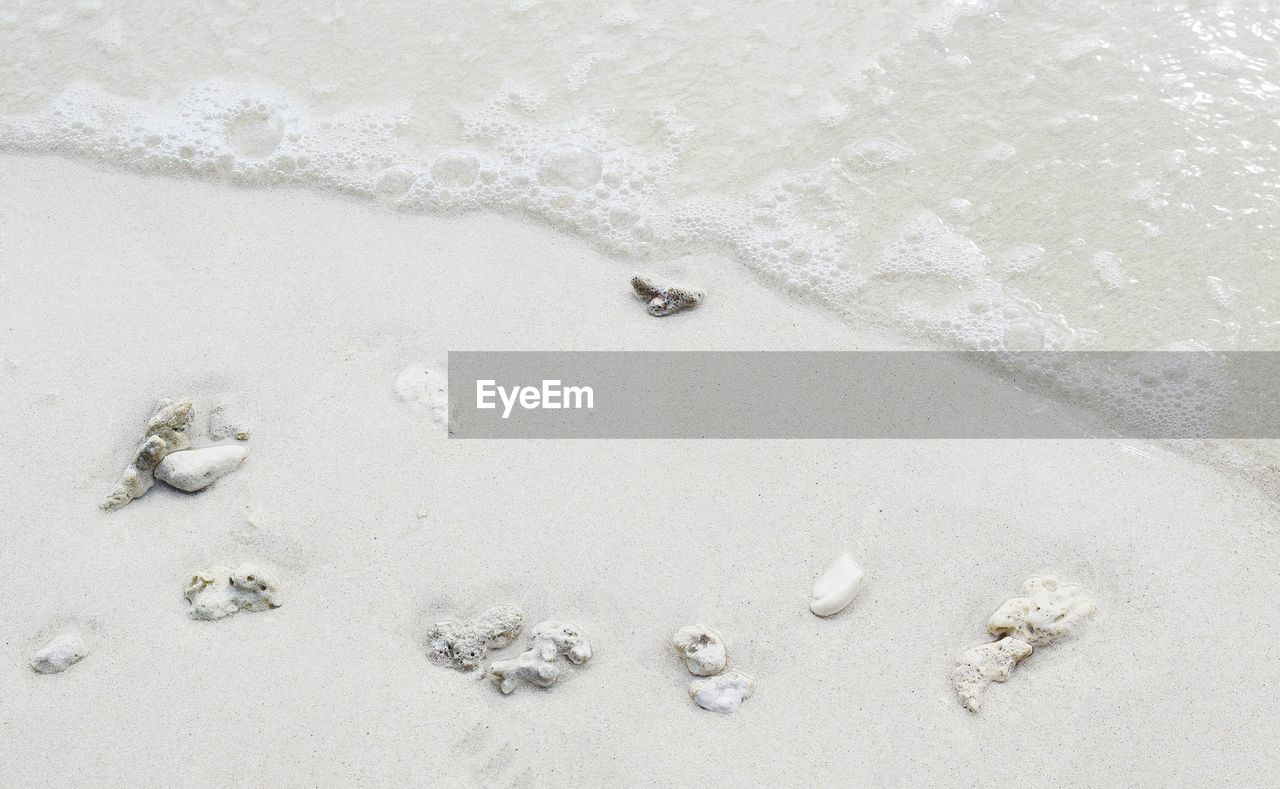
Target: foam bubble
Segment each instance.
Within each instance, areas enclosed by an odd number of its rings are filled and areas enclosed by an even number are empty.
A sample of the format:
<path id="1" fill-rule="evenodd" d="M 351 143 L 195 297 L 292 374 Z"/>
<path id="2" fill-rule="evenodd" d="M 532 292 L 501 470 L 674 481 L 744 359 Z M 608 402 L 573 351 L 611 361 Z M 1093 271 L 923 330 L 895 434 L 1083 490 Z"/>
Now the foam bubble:
<path id="1" fill-rule="evenodd" d="M 1223 309 L 1231 309 L 1235 307 L 1236 300 L 1234 289 L 1229 286 L 1222 278 L 1210 275 L 1206 277 L 1206 282 L 1213 301 L 1216 305 Z"/>
<path id="2" fill-rule="evenodd" d="M 438 184 L 445 187 L 458 188 L 471 186 L 475 182 L 480 170 L 480 161 L 474 154 L 464 151 L 448 151 L 438 156 L 431 168 L 432 179 Z"/>
<path id="3" fill-rule="evenodd" d="M 229 146 L 242 155 L 252 158 L 262 158 L 272 153 L 279 145 L 284 133 L 284 122 L 279 116 L 267 109 L 258 107 L 246 109 L 234 115 L 226 124 L 225 137 Z"/>
<path id="4" fill-rule="evenodd" d="M 944 38 L 951 35 L 957 23 L 962 19 L 993 14 L 998 8 L 998 0 L 945 0 L 923 17 L 918 26 L 919 31 L 929 33 L 939 38 Z"/>
<path id="5" fill-rule="evenodd" d="M 935 214 L 926 211 L 915 216 L 904 225 L 896 238 L 887 245 L 877 269 L 880 274 L 939 277 L 957 280 L 973 280 L 985 272 L 988 265 L 985 256 L 973 242 L 950 228 Z"/>
<path id="6" fill-rule="evenodd" d="M 398 166 L 385 169 L 378 180 L 376 190 L 379 195 L 390 198 L 398 197 L 408 192 L 417 178 L 417 173 L 405 167 Z"/>
<path id="7" fill-rule="evenodd" d="M 1112 252 L 1102 251 L 1093 255 L 1090 259 L 1090 264 L 1099 282 L 1109 289 L 1122 289 L 1126 283 L 1126 277 L 1118 259 Z"/>
<path id="8" fill-rule="evenodd" d="M 93 33 L 93 40 L 100 50 L 109 53 L 113 53 L 119 50 L 123 42 L 123 28 L 119 17 L 112 16 Z"/>
<path id="9" fill-rule="evenodd" d="M 843 160 L 846 166 L 857 170 L 872 171 L 885 168 L 907 159 L 911 155 L 908 150 L 890 141 L 874 138 L 867 138 L 847 145 L 843 151 Z"/>
<path id="10" fill-rule="evenodd" d="M 1095 36 L 1084 36 L 1070 41 L 1063 45 L 1059 53 L 1059 58 L 1064 61 L 1075 61 L 1088 55 L 1108 48 L 1109 44 L 1104 40 Z"/>
<path id="11" fill-rule="evenodd" d="M 1013 247 L 1007 251 L 1000 261 L 1002 270 L 1010 274 L 1019 274 L 1033 271 L 1042 265 L 1045 255 L 1045 248 L 1036 244 L 1025 244 Z"/>
<path id="12" fill-rule="evenodd" d="M 605 24 L 611 27 L 625 27 L 633 24 L 641 19 L 639 15 L 632 6 L 619 6 L 608 11 L 604 16 L 603 20 Z"/>
<path id="13" fill-rule="evenodd" d="M 596 184 L 600 179 L 602 171 L 600 157 L 595 153 L 577 145 L 563 144 L 550 149 L 543 155 L 538 174 L 540 181 L 548 187 L 581 190 Z"/>

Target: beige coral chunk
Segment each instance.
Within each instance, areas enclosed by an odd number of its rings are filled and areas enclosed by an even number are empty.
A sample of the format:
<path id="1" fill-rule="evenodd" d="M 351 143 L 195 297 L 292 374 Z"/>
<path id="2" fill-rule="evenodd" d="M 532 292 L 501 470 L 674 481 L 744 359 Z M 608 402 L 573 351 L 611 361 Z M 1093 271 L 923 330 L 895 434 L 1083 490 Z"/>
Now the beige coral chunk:
<path id="1" fill-rule="evenodd" d="M 1001 605 L 988 621 L 988 629 L 992 634 L 1014 636 L 1034 646 L 1043 646 L 1068 633 L 1095 611 L 1095 605 L 1075 584 L 1061 583 L 1050 577 L 1032 577 L 1025 582 L 1023 589 L 1025 596 L 1012 599 Z"/>
<path id="2" fill-rule="evenodd" d="M 427 639 L 430 659 L 434 662 L 451 666 L 461 671 L 470 671 L 479 667 L 490 648 L 500 649 L 509 645 L 519 636 L 523 626 L 523 612 L 513 605 L 499 605 L 461 622 L 450 620 L 436 622 L 427 633 Z"/>
<path id="3" fill-rule="evenodd" d="M 1032 646 L 1023 640 L 1012 637 L 1007 637 L 973 647 L 961 654 L 950 674 L 951 681 L 963 705 L 972 712 L 978 712 L 982 707 L 986 690 L 992 682 L 1006 682 L 1012 671 L 1020 661 L 1032 654 Z"/>
<path id="4" fill-rule="evenodd" d="M 545 688 L 554 685 L 560 678 L 562 671 L 554 661 L 545 659 L 538 649 L 530 649 L 511 659 L 496 661 L 491 665 L 489 674 L 498 684 L 502 694 L 510 694 L 522 684 L 526 683 Z"/>
<path id="5" fill-rule="evenodd" d="M 193 403 L 189 398 L 175 401 L 160 400 L 157 410 L 147 423 L 146 437 L 159 436 L 165 440 L 168 451 L 179 451 L 191 446 L 186 431 L 193 413 Z"/>
<path id="6" fill-rule="evenodd" d="M 148 491 L 155 484 L 154 470 L 165 455 L 165 441 L 157 436 L 152 436 L 144 441 L 129 464 L 121 474 L 112 490 L 100 505 L 103 510 L 117 510 Z"/>
<path id="7" fill-rule="evenodd" d="M 268 571 L 253 563 L 244 563 L 234 570 L 226 566 L 214 566 L 193 575 L 184 593 L 190 605 L 190 615 L 197 620 L 213 620 L 220 619 L 240 611 L 259 612 L 281 606 L 279 584 Z"/>

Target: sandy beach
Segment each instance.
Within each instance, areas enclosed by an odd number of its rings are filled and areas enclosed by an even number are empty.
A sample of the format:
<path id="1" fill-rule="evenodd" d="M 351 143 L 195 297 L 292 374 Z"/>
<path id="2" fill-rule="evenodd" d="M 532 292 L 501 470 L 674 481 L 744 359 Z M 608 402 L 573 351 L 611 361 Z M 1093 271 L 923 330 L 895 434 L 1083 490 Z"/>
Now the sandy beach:
<path id="1" fill-rule="evenodd" d="M 1275 785 L 1280 723 L 1280 458 L 1273 379 L 1280 366 L 1280 146 L 1280 24 L 1268 4 L 1085 0 L 1066 5 L 956 0 L 547 2 L 12 0 L 0 15 L 0 787 L 129 787 L 1186 787 Z M 551 378 L 577 391 L 574 412 L 541 410 Z M 500 393 L 514 419 L 480 404 L 489 383 Z"/>
<path id="2" fill-rule="evenodd" d="M 854 329 L 712 255 L 677 258 L 658 270 L 702 282 L 713 296 L 695 311 L 655 321 L 628 292 L 628 265 L 554 231 L 510 216 L 415 216 L 304 191 L 256 190 L 131 174 L 49 157 L 0 157 L 0 401 L 0 469 L 6 493 L 0 506 L 0 784 L 19 786 L 613 785 L 990 785 L 1014 775 L 1021 786 L 1266 784 L 1276 765 L 1270 734 L 1278 720 L 1276 510 L 1257 487 L 1159 447 L 1124 441 L 449 441 L 443 425 L 395 396 L 396 375 L 408 365 L 441 366 L 449 349 L 809 350 L 895 347 L 895 339 Z M 232 403 L 253 428 L 244 466 L 197 495 L 157 487 L 117 513 L 97 510 L 159 396 Z M 502 603 L 520 605 L 530 620 L 572 620 L 589 633 L 595 657 L 546 690 L 523 688 L 512 695 L 426 659 L 426 627 Z M 961 708 L 946 677 L 960 651 L 989 639 L 983 622 L 1028 577 L 1047 573 L 1081 584 L 1098 610 L 1073 636 L 1035 652 L 975 715 Z M 700 621 L 724 634 L 731 666 L 754 675 L 756 692 L 735 715 L 713 715 L 690 703 L 687 672 L 669 645 L 674 630 Z M 192 621 L 181 591 L 195 570 L 252 560 L 276 567 L 283 605 L 214 622 Z M 866 570 L 865 589 L 842 614 L 819 620 L 805 608 L 810 584 L 844 550 Z M 92 653 L 63 674 L 39 675 L 27 665 L 33 649 L 69 627 L 81 631 Z"/>

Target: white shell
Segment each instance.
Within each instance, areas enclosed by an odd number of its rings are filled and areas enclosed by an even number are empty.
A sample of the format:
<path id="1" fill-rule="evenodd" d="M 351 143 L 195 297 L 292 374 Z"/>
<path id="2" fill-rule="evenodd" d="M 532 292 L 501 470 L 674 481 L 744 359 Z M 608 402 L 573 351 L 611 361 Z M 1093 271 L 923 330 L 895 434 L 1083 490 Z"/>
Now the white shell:
<path id="1" fill-rule="evenodd" d="M 155 477 L 178 489 L 188 492 L 201 490 L 237 468 L 247 456 L 247 450 L 242 446 L 216 446 L 170 453 L 164 457 L 155 470 Z"/>
<path id="2" fill-rule="evenodd" d="M 740 706 L 742 702 L 753 694 L 754 682 L 751 677 L 736 670 L 732 670 L 717 676 L 692 682 L 689 687 L 690 695 L 699 706 L 712 712 L 725 713 L 735 712 Z"/>
<path id="3" fill-rule="evenodd" d="M 67 633 L 51 640 L 34 653 L 30 662 L 32 669 L 40 673 L 47 674 L 62 672 L 88 654 L 88 650 L 80 636 L 75 633 Z"/>
<path id="4" fill-rule="evenodd" d="M 814 584 L 811 593 L 809 607 L 813 614 L 822 617 L 831 616 L 841 611 L 851 603 L 860 589 L 864 576 L 863 571 L 847 552 L 839 556 L 817 580 Z"/>

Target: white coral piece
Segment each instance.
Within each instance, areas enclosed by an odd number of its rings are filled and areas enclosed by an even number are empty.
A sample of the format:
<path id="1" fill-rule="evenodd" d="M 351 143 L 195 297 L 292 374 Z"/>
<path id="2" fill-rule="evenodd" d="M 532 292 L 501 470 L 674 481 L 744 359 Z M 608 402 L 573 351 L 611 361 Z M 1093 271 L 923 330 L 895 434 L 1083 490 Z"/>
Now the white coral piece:
<path id="1" fill-rule="evenodd" d="M 226 566 L 215 566 L 193 575 L 184 595 L 190 604 L 190 615 L 197 620 L 217 620 L 243 610 L 253 612 L 263 611 L 281 606 L 279 587 L 273 576 L 255 564 L 246 563 L 233 570 Z"/>
<path id="2" fill-rule="evenodd" d="M 751 677 L 741 672 L 734 670 L 720 675 L 701 680 L 694 680 L 689 687 L 690 695 L 698 706 L 710 711 L 725 714 L 735 712 L 745 700 L 753 695 L 754 681 Z"/>
<path id="3" fill-rule="evenodd" d="M 141 444 L 129 464 L 121 474 L 112 490 L 99 507 L 104 510 L 112 510 L 120 508 L 147 492 L 154 484 L 154 469 L 163 458 L 166 451 L 164 440 L 153 435 Z"/>
<path id="4" fill-rule="evenodd" d="M 489 675 L 497 682 L 503 694 L 510 694 L 522 684 L 527 683 L 542 687 L 550 687 L 558 681 L 562 673 L 557 659 L 562 656 L 571 662 L 580 665 L 591 658 L 592 652 L 588 639 L 579 627 L 572 624 L 547 621 L 537 624 L 531 633 L 526 651 L 512 659 L 496 661 L 490 666 Z"/>
<path id="5" fill-rule="evenodd" d="M 1013 637 L 1006 637 L 995 641 L 973 647 L 963 653 L 956 661 L 950 675 L 951 681 L 963 705 L 972 712 L 978 712 L 982 707 L 986 690 L 991 683 L 1007 681 L 1012 671 L 1021 660 L 1032 654 L 1032 646 L 1023 640 Z"/>
<path id="6" fill-rule="evenodd" d="M 430 658 L 437 663 L 451 665 L 461 671 L 472 671 L 480 666 L 489 648 L 500 649 L 509 645 L 518 637 L 523 626 L 523 614 L 518 607 L 510 605 L 498 605 L 462 622 L 450 620 L 435 623 L 427 634 Z"/>
<path id="7" fill-rule="evenodd" d="M 1043 646 L 1070 632 L 1073 628 L 1095 611 L 1095 604 L 1074 584 L 1060 583 L 1052 577 L 1032 577 L 1025 582 L 1023 588 L 1025 596 L 1012 599 L 1003 604 L 988 620 L 988 629 L 992 634 L 1013 636 L 1033 646 Z"/>
<path id="8" fill-rule="evenodd" d="M 724 670 L 727 664 L 727 651 L 722 637 L 717 631 L 703 624 L 684 626 L 673 635 L 672 644 L 676 651 L 685 662 L 687 668 L 692 674 L 700 676 L 709 676 L 717 674 Z"/>
<path id="9" fill-rule="evenodd" d="M 592 652 L 587 636 L 574 624 L 545 621 L 536 625 L 530 635 L 529 643 L 531 648 L 538 648 L 547 660 L 551 660 L 557 655 L 563 656 L 576 665 L 581 665 L 591 658 Z"/>
<path id="10" fill-rule="evenodd" d="M 490 675 L 497 682 L 502 693 L 510 694 L 522 684 L 527 683 L 542 687 L 549 687 L 557 682 L 562 672 L 560 668 L 554 661 L 545 659 L 540 650 L 531 649 L 513 658 L 494 662 L 490 668 Z"/>

